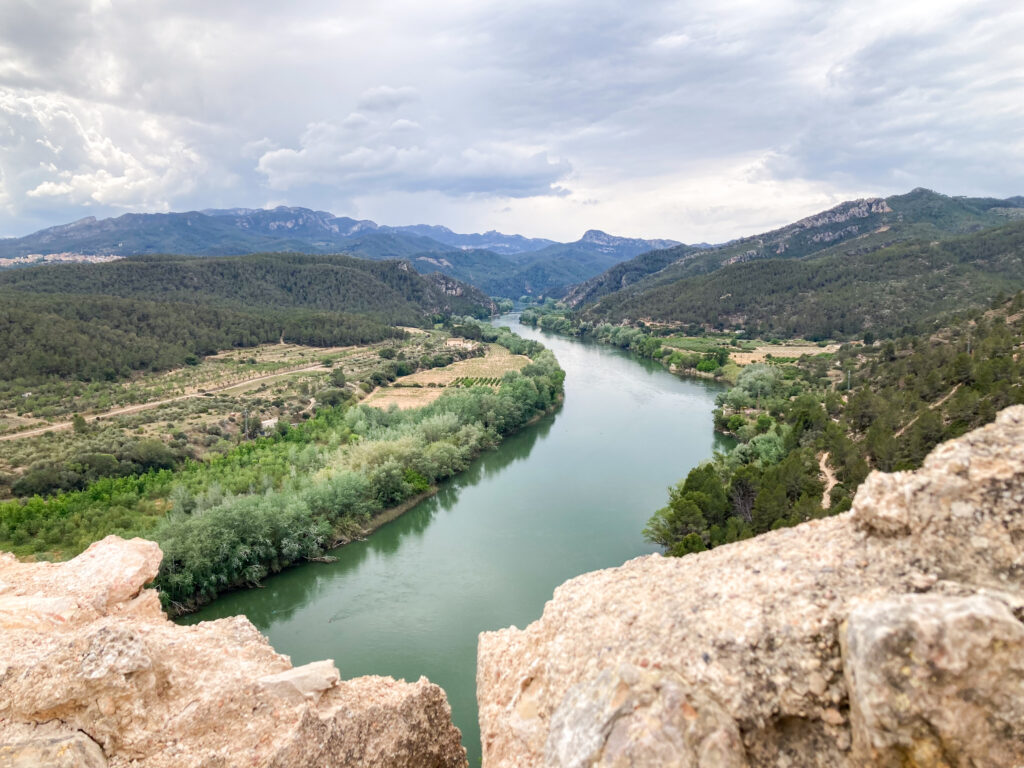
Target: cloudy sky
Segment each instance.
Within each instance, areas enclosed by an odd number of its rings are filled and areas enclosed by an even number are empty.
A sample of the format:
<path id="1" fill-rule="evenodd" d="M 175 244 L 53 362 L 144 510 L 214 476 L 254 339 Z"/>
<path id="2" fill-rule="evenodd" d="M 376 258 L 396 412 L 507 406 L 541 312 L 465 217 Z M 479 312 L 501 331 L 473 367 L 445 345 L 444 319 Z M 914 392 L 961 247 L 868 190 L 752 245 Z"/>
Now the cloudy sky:
<path id="1" fill-rule="evenodd" d="M 378 0 L 374 2 L 294 0 L 4 0 L 0 5 L 0 236 L 14 236 L 86 216 L 213 207 L 299 205 L 390 224 L 441 223 L 463 232 L 491 229 L 570 241 L 592 226 L 621 235 L 716 241 L 765 230 L 853 197 L 892 194 L 923 185 L 949 194 L 1008 196 L 1024 191 L 1024 3 L 1010 1 L 732 0 L 689 2 L 590 0 Z"/>

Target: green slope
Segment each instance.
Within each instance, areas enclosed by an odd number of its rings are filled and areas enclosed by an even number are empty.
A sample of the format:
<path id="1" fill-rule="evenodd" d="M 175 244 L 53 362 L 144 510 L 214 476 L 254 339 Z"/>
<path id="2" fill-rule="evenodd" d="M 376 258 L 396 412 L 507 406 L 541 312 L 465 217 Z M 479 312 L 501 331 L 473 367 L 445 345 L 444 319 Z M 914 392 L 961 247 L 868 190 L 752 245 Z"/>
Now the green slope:
<path id="1" fill-rule="evenodd" d="M 646 293 L 685 279 L 711 273 L 733 264 L 762 260 L 801 259 L 818 255 L 863 254 L 901 242 L 918 239 L 935 240 L 1002 225 L 1024 211 L 1022 199 L 953 198 L 920 188 L 904 195 L 848 202 L 773 231 L 704 249 L 682 246 L 642 256 L 614 267 L 606 273 L 570 290 L 566 299 L 573 306 L 591 304 L 606 296 L 619 293 L 638 298 L 634 301 L 619 300 L 626 304 L 642 306 Z M 657 316 L 653 307 L 650 316 Z"/>
<path id="2" fill-rule="evenodd" d="M 195 303 L 211 302 L 241 308 L 305 308 L 366 314 L 385 322 L 418 323 L 425 316 L 436 313 L 480 314 L 489 303 L 485 296 L 465 285 L 450 293 L 433 278 L 424 278 L 403 262 L 378 262 L 344 256 L 314 256 L 302 254 L 259 254 L 211 259 L 176 256 L 143 257 L 96 265 L 64 265 L 0 272 L 0 288 L 39 293 L 94 294 Z"/>
<path id="3" fill-rule="evenodd" d="M 587 320 L 652 320 L 676 323 L 704 323 L 723 328 L 744 328 L 752 333 L 819 338 L 854 336 L 870 328 L 878 334 L 890 335 L 955 310 L 990 300 L 1002 290 L 1015 291 L 1024 286 L 1024 222 L 1016 222 L 997 228 L 938 241 L 918 240 L 859 253 L 827 252 L 800 260 L 762 259 L 729 265 L 712 273 L 669 282 L 638 293 L 620 292 L 606 297 L 582 313 Z"/>
<path id="4" fill-rule="evenodd" d="M 160 370 L 185 364 L 191 358 L 229 347 L 241 347 L 280 340 L 320 346 L 358 344 L 402 334 L 393 324 L 419 325 L 440 315 L 485 315 L 491 310 L 491 301 L 477 290 L 442 275 L 421 276 L 406 262 L 375 262 L 343 256 L 322 257 L 296 254 L 261 254 L 227 258 L 151 256 L 95 265 L 45 266 L 0 272 L 0 382 L 51 376 L 88 380 L 120 378 L 138 370 Z"/>

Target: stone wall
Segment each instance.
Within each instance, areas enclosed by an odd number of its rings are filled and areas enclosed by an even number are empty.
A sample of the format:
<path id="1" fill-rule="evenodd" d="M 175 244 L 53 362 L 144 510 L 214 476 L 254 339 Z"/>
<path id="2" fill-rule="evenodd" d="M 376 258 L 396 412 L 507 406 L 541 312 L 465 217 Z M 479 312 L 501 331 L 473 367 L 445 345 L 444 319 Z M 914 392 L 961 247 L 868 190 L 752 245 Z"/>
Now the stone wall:
<path id="1" fill-rule="evenodd" d="M 477 681 L 485 768 L 569 766 L 1023 766 L 1024 757 L 1024 406 L 1003 411 L 996 423 L 938 447 L 918 472 L 890 474 L 873 473 L 859 491 L 851 512 L 683 558 L 642 557 L 617 568 L 586 574 L 559 586 L 537 623 L 480 635 Z"/>

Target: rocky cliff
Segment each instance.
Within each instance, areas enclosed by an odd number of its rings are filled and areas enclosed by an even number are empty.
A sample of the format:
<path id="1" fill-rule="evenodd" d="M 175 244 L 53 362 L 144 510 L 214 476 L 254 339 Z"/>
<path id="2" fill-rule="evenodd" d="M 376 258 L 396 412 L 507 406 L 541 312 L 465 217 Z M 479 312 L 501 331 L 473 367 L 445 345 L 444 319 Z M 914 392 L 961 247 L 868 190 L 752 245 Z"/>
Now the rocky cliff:
<path id="1" fill-rule="evenodd" d="M 478 691 L 485 768 L 551 766 L 1021 766 L 1024 757 L 1024 406 L 1003 411 L 996 423 L 936 449 L 919 472 L 870 475 L 849 513 L 679 559 L 643 556 L 618 568 L 583 575 L 558 588 L 540 619 L 522 631 L 515 628 L 480 635 Z"/>
<path id="2" fill-rule="evenodd" d="M 167 621 L 154 591 L 142 588 L 155 576 L 162 556 L 156 543 L 108 537 L 66 564 L 24 563 L 0 553 L 0 768 L 132 766 L 136 768 L 390 766 L 406 768 L 466 766 L 466 757 L 443 690 L 422 678 L 413 684 L 370 676 L 342 682 L 331 660 L 293 668 L 243 616 L 185 627 Z"/>

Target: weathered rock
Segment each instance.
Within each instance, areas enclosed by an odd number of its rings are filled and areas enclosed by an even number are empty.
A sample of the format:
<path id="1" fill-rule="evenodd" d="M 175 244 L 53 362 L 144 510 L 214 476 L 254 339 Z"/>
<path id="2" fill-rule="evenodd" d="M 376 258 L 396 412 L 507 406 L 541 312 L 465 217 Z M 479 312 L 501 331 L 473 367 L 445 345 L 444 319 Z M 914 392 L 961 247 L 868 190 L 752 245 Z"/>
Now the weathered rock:
<path id="1" fill-rule="evenodd" d="M 931 765 L 935 766 L 1024 765 L 1024 626 L 1004 601 L 986 594 L 957 598 L 927 595 L 907 595 L 854 608 L 842 634 L 845 677 L 850 693 L 854 751 L 865 758 L 865 764 L 884 766 Z"/>
<path id="2" fill-rule="evenodd" d="M 872 474 L 861 488 L 851 512 L 684 558 L 643 557 L 617 568 L 583 575 L 559 587 L 539 620 L 523 630 L 513 628 L 480 635 L 477 681 L 485 767 L 596 765 L 781 765 L 789 766 L 928 765 L 1020 765 L 1024 706 L 1022 626 L 1024 599 L 1024 406 L 1003 411 L 996 423 L 937 448 L 917 473 Z"/>
<path id="3" fill-rule="evenodd" d="M 318 701 L 322 694 L 340 682 L 340 674 L 331 660 L 325 660 L 294 668 L 262 678 L 259 682 L 266 690 L 283 699 L 293 699 L 299 703 L 303 700 Z"/>
<path id="4" fill-rule="evenodd" d="M 83 756 L 76 766 L 101 757 L 112 767 L 153 768 L 255 766 L 465 766 L 466 760 L 443 690 L 423 679 L 411 684 L 380 677 L 341 681 L 332 662 L 318 662 L 294 669 L 243 616 L 185 627 L 167 621 L 154 591 L 142 588 L 155 575 L 162 554 L 153 542 L 108 537 L 66 564 L 24 563 L 0 554 L 0 745 L 24 764 L 61 765 L 39 756 L 56 744 L 66 755 L 77 749 Z M 45 722 L 58 723 L 67 731 L 57 737 L 34 726 Z"/>
<path id="5" fill-rule="evenodd" d="M 675 765 L 711 768 L 738 768 L 746 764 L 738 729 L 732 719 L 718 706 L 687 686 L 674 675 L 623 665 L 615 670 L 604 670 L 596 678 L 571 687 L 552 716 L 545 751 L 545 764 L 578 768 L 628 768 L 635 765 Z M 520 697 L 520 707 L 529 706 L 529 691 Z M 680 756 L 693 756 L 695 760 L 679 762 Z"/>
<path id="6" fill-rule="evenodd" d="M 0 743 L 0 768 L 107 768 L 108 764 L 100 747 L 85 734 L 52 722 L 39 725 L 8 726 Z"/>

